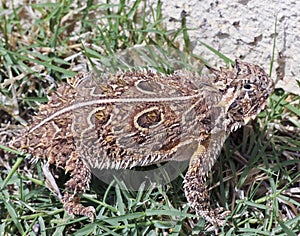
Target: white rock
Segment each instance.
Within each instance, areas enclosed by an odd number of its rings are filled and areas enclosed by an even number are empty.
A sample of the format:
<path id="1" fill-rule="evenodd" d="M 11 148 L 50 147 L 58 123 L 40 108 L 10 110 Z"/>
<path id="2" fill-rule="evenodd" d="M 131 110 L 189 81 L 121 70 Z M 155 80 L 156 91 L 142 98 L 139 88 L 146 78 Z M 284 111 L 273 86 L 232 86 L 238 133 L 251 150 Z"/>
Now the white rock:
<path id="1" fill-rule="evenodd" d="M 272 77 L 276 80 L 285 79 L 280 84 L 290 84 L 290 80 L 295 81 L 300 73 L 300 29 L 299 25 L 300 21 L 300 1 L 266 0 L 245 0 L 235 1 L 225 0 L 221 1 L 177 0 L 171 1 L 163 1 L 163 15 L 179 19 L 181 11 L 184 10 L 190 15 L 187 18 L 187 27 L 196 29 L 189 31 L 190 39 L 196 46 L 193 52 L 202 56 L 214 65 L 221 65 L 222 61 L 198 42 L 202 41 L 213 47 L 231 59 L 240 58 L 248 62 L 261 65 L 266 71 L 270 70 L 271 61 L 274 42 L 276 15 L 277 17 L 277 32 L 274 64 L 272 72 Z M 167 28 L 169 29 L 181 27 L 179 22 L 167 22 Z M 286 90 L 300 95 L 299 87 L 296 86 L 289 89 L 283 86 Z"/>

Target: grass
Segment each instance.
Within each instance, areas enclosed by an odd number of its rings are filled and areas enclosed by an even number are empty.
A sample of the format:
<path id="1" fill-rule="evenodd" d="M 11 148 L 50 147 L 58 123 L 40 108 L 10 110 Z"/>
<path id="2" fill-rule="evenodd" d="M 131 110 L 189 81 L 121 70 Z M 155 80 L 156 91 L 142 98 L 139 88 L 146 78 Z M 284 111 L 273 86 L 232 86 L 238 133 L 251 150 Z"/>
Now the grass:
<path id="1" fill-rule="evenodd" d="M 165 235 L 185 235 L 192 234 L 213 235 L 214 233 L 205 228 L 205 222 L 189 212 L 182 188 L 183 174 L 168 185 L 148 188 L 141 186 L 140 191 L 134 192 L 116 180 L 116 186 L 101 184 L 95 179 L 91 190 L 84 194 L 84 202 L 95 205 L 97 212 L 96 221 L 92 223 L 84 217 L 71 218 L 64 211 L 61 203 L 45 186 L 40 162 L 33 166 L 20 152 L 10 150 L 6 144 L 13 136 L 17 135 L 22 124 L 30 122 L 30 118 L 42 103 L 47 102 L 47 95 L 61 83 L 81 70 L 91 70 L 101 73 L 110 65 L 109 70 L 113 71 L 130 66 L 143 67 L 150 64 L 164 72 L 170 72 L 178 68 L 202 69 L 192 65 L 201 64 L 204 59 L 196 55 L 191 60 L 178 51 L 179 39 L 183 38 L 185 52 L 189 52 L 188 30 L 183 19 L 181 29 L 169 31 L 164 26 L 165 18 L 161 9 L 161 2 L 157 1 L 157 7 L 149 6 L 147 1 L 136 1 L 133 6 L 124 1 L 114 4 L 108 1 L 104 4 L 93 4 L 89 0 L 84 8 L 79 2 L 66 0 L 55 3 L 38 3 L 14 7 L 9 6 L 9 1 L 2 2 L 0 13 L 0 78 L 1 82 L 0 93 L 1 132 L 0 161 L 0 235 L 36 235 L 35 231 L 42 235 Z M 232 211 L 231 225 L 220 229 L 220 234 L 233 235 L 299 235 L 300 231 L 299 201 L 300 195 L 299 184 L 300 174 L 299 169 L 300 141 L 299 134 L 300 124 L 299 120 L 300 114 L 299 96 L 288 94 L 281 90 L 276 90 L 270 99 L 269 108 L 260 114 L 257 120 L 232 134 L 225 143 L 223 150 L 209 178 L 212 205 L 220 205 Z M 123 63 L 132 57 L 143 58 L 144 63 Z M 148 46 L 138 49 L 127 49 L 141 43 Z M 171 67 L 166 59 L 166 55 L 173 55 Z M 204 46 L 210 46 L 201 41 Z"/>

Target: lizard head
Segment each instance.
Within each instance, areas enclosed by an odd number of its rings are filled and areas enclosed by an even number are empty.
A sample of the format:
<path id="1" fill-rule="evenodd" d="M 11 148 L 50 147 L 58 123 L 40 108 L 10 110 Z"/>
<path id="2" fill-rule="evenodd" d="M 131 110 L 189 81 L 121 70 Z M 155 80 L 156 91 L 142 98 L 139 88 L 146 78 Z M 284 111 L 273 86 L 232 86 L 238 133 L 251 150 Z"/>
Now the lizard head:
<path id="1" fill-rule="evenodd" d="M 261 67 L 237 60 L 235 62 L 235 66 L 229 69 L 222 68 L 219 70 L 209 68 L 216 76 L 214 81 L 214 85 L 223 95 L 221 103 L 225 106 L 226 118 L 226 127 L 233 131 L 245 124 L 250 120 L 255 118 L 265 106 L 266 101 L 270 95 L 274 88 L 274 82 Z"/>

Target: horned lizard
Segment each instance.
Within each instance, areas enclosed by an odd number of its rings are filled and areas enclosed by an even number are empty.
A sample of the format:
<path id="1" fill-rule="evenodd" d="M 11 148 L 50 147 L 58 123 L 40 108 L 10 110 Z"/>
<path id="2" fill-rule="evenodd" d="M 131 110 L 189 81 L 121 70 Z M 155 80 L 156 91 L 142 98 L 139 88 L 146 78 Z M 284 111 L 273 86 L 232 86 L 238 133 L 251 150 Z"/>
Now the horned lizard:
<path id="1" fill-rule="evenodd" d="M 39 112 L 22 136 L 15 139 L 12 144 L 15 148 L 24 149 L 38 159 L 42 159 L 70 173 L 71 178 L 65 183 L 65 189 L 60 197 L 66 211 L 72 215 L 84 215 L 93 219 L 95 212 L 93 206 L 86 207 L 81 204 L 79 194 L 84 192 L 88 189 L 91 178 L 91 167 L 100 169 L 105 168 L 132 168 L 136 166 L 144 166 L 170 160 L 176 160 L 191 159 L 184 181 L 184 189 L 186 197 L 191 207 L 201 217 L 213 225 L 222 226 L 228 213 L 218 209 L 210 209 L 208 194 L 205 181 L 208 173 L 212 167 L 225 140 L 230 133 L 254 118 L 264 108 L 265 103 L 273 89 L 273 82 L 259 66 L 236 60 L 235 66 L 228 69 L 222 68 L 220 70 L 209 68 L 214 76 L 203 76 L 199 77 L 187 72 L 181 71 L 168 75 L 161 74 L 150 70 L 121 72 L 104 79 L 95 85 L 90 78 L 91 74 L 81 73 L 68 83 L 60 87 L 50 98 L 48 104 L 42 105 Z M 47 176 L 48 181 L 52 176 Z"/>

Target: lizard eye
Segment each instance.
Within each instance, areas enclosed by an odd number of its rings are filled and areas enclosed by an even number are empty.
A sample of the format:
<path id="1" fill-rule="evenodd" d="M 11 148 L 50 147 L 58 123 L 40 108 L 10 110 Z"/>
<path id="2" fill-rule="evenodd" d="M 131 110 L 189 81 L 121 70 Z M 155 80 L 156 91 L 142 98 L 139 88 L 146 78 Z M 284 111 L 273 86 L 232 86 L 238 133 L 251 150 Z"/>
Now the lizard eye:
<path id="1" fill-rule="evenodd" d="M 252 86 L 251 84 L 246 84 L 242 87 L 246 90 L 251 90 Z"/>

